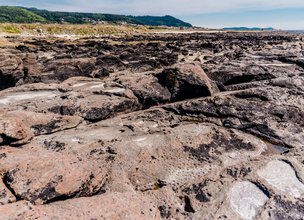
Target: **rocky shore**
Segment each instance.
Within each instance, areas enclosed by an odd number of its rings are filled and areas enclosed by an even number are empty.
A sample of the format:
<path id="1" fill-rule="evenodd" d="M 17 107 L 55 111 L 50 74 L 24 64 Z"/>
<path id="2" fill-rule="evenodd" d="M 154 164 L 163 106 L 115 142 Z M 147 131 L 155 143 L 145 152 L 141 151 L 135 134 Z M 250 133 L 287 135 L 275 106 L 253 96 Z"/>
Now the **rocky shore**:
<path id="1" fill-rule="evenodd" d="M 9 44 L 0 47 L 0 219 L 188 219 L 303 219 L 304 209 L 304 36 L 278 32 L 224 32 L 218 33 L 160 34 L 135 35 L 128 37 L 109 37 L 72 40 L 32 38 L 8 38 Z"/>

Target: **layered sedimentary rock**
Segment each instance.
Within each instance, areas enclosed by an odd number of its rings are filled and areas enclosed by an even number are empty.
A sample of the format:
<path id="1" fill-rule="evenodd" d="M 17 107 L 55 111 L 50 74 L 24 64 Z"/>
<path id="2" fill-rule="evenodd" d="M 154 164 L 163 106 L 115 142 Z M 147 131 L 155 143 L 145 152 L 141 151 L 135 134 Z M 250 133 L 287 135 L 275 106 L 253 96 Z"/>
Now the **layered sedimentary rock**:
<path id="1" fill-rule="evenodd" d="M 304 101 L 303 36 L 277 32 L 254 32 L 250 33 L 217 33 L 155 34 L 127 37 L 69 40 L 47 39 L 9 39 L 15 46 L 2 46 L 0 64 L 0 219 L 302 219 L 304 214 L 304 144 Z"/>

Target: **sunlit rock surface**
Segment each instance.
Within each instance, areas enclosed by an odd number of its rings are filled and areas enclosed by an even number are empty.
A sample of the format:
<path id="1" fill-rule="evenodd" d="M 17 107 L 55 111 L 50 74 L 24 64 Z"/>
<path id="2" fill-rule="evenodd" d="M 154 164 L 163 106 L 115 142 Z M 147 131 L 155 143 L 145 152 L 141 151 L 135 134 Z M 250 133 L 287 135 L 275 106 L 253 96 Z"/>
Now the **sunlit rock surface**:
<path id="1" fill-rule="evenodd" d="M 218 219 L 304 219 L 304 164 L 304 93 L 303 36 L 277 32 L 223 33 L 151 34 L 126 37 L 110 37 L 74 40 L 9 38 L 13 46 L 0 46 L 0 219 Z"/>

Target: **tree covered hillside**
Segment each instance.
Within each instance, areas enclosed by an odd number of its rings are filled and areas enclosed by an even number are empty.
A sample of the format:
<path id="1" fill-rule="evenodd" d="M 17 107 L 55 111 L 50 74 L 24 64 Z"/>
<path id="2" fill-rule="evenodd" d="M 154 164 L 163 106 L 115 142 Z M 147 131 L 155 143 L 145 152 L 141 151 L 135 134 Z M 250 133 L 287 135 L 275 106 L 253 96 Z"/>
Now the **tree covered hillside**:
<path id="1" fill-rule="evenodd" d="M 42 22 L 46 22 L 46 19 L 30 11 L 23 8 L 18 7 L 0 6 L 0 22 L 5 22 L 24 23 Z"/>
<path id="2" fill-rule="evenodd" d="M 143 25 L 156 26 L 188 27 L 191 27 L 191 24 L 182 21 L 169 15 L 160 17 L 161 16 L 130 16 L 110 14 L 92 13 L 66 12 L 57 12 L 32 8 L 27 8 L 7 6 L 0 6 L 0 22 L 27 23 L 61 23 L 63 22 L 73 24 L 82 24 L 103 22 L 118 23 L 126 23 Z"/>

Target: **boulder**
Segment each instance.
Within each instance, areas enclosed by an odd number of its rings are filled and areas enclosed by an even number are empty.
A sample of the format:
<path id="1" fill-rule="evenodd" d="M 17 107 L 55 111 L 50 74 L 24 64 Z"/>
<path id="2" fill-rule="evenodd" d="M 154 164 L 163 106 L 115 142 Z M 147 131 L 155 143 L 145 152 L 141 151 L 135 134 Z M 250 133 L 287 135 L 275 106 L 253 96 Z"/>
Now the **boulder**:
<path id="1" fill-rule="evenodd" d="M 207 76 L 199 65 L 194 63 L 189 63 L 187 64 L 178 64 L 169 68 L 167 68 L 160 73 L 155 75 L 158 79 L 159 84 L 166 88 L 170 91 L 171 95 L 171 100 L 176 101 L 194 98 L 210 96 L 216 93 L 218 90 L 216 86 Z"/>
<path id="2" fill-rule="evenodd" d="M 15 86 L 18 81 L 19 80 L 24 77 L 22 55 L 16 51 L 7 49 L 1 49 L 0 52 L 0 90 Z"/>

